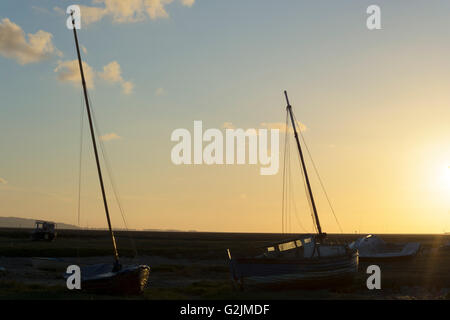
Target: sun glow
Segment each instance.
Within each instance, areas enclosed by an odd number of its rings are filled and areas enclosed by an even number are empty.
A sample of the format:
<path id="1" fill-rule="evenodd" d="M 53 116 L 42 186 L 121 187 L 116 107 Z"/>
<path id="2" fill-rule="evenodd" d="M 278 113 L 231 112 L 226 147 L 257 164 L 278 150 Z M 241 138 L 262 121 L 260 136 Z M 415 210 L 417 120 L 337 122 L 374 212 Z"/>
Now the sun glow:
<path id="1" fill-rule="evenodd" d="M 442 174 L 440 184 L 444 190 L 445 191 L 450 192 L 450 165 L 446 166 L 444 166 L 441 171 L 442 171 Z M 450 197 L 450 194 L 449 195 Z"/>
<path id="2" fill-rule="evenodd" d="M 432 179 L 434 184 L 433 188 L 435 191 L 439 199 L 450 200 L 450 166 L 447 164 L 441 164 L 436 167 L 434 175 Z"/>

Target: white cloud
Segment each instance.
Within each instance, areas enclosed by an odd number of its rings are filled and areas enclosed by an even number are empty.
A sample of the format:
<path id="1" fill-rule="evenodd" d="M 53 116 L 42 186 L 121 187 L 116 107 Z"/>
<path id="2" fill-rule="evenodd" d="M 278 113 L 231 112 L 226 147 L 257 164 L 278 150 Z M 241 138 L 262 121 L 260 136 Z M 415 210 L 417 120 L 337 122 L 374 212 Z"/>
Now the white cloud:
<path id="1" fill-rule="evenodd" d="M 106 81 L 112 83 L 119 83 L 122 85 L 123 93 L 127 94 L 131 94 L 134 84 L 130 81 L 126 81 L 122 78 L 121 73 L 121 68 L 118 62 L 116 61 L 112 61 L 112 62 L 108 64 L 103 67 L 103 71 L 98 73 L 99 76 Z"/>
<path id="2" fill-rule="evenodd" d="M 171 0 L 145 0 L 145 6 L 147 13 L 151 19 L 162 18 L 166 18 L 169 16 L 165 8 L 165 5 L 170 3 L 173 1 Z"/>
<path id="3" fill-rule="evenodd" d="M 4 179 L 0 177 L 0 184 L 6 184 L 9 182 Z"/>
<path id="4" fill-rule="evenodd" d="M 166 91 L 165 93 L 165 89 L 160 87 L 161 88 L 157 88 L 155 92 L 156 97 L 157 96 L 160 96 L 165 95 Z"/>
<path id="5" fill-rule="evenodd" d="M 70 61 L 59 61 L 57 66 L 54 70 L 57 74 L 58 80 L 65 82 L 69 82 L 76 86 L 81 86 L 81 78 L 79 68 L 78 60 L 72 60 Z M 83 62 L 83 67 L 87 88 L 94 88 L 94 83 L 95 71 L 85 62 Z"/>
<path id="6" fill-rule="evenodd" d="M 87 85 L 90 89 L 94 88 L 95 77 L 97 76 L 109 83 L 114 84 L 119 82 L 122 87 L 122 92 L 125 94 L 130 94 L 133 92 L 134 84 L 130 81 L 126 81 L 122 78 L 120 65 L 117 61 L 113 61 L 103 67 L 103 71 L 97 72 L 90 67 L 87 63 L 83 61 L 83 68 Z M 76 86 L 81 85 L 81 81 L 78 60 L 74 60 L 70 61 L 59 61 L 57 66 L 54 70 L 57 74 L 58 80 L 65 82 L 70 82 Z"/>
<path id="7" fill-rule="evenodd" d="M 40 30 L 33 34 L 29 33 L 26 38 L 25 33 L 20 26 L 12 22 L 8 18 L 4 18 L 0 23 L 0 54 L 7 58 L 15 59 L 21 65 L 38 62 L 48 58 L 55 54 L 61 56 L 62 54 L 59 50 L 55 48 L 52 42 L 52 34 L 44 31 Z"/>
<path id="8" fill-rule="evenodd" d="M 185 6 L 192 7 L 195 2 L 195 0 L 181 0 L 181 3 Z"/>
<path id="9" fill-rule="evenodd" d="M 97 22 L 98 21 L 102 19 L 107 13 L 107 11 L 103 8 L 96 7 L 92 7 L 81 5 L 80 4 L 81 16 L 81 21 L 82 25 L 86 25 Z"/>
<path id="10" fill-rule="evenodd" d="M 129 23 L 142 21 L 149 17 L 150 19 L 167 18 L 169 15 L 165 7 L 175 1 L 173 0 L 93 0 L 92 4 L 97 6 L 88 6 L 80 5 L 82 24 L 86 25 L 97 22 L 106 17 L 110 17 L 114 23 Z M 195 3 L 195 0 L 178 0 L 183 6 L 190 7 Z M 55 6 L 54 10 L 58 12 L 63 12 L 63 10 Z"/>
<path id="11" fill-rule="evenodd" d="M 128 94 L 127 95 L 132 93 L 133 92 L 134 84 L 130 81 L 126 81 L 122 82 L 122 89 L 124 94 Z"/>
<path id="12" fill-rule="evenodd" d="M 112 61 L 112 62 L 108 64 L 103 67 L 103 71 L 98 73 L 100 77 L 109 82 L 116 83 L 114 82 L 119 82 L 123 80 L 121 76 L 121 70 L 120 65 L 116 62 L 118 61 Z"/>
<path id="13" fill-rule="evenodd" d="M 114 140 L 121 139 L 121 137 L 115 133 L 110 133 L 100 136 L 100 140 L 105 141 L 109 141 Z"/>

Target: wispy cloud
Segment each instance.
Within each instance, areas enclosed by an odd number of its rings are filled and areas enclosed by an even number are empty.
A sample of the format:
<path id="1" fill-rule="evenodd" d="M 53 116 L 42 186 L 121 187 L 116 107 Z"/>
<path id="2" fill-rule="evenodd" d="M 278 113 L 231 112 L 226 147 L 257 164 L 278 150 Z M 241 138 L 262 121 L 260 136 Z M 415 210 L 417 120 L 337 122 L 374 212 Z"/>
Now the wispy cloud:
<path id="1" fill-rule="evenodd" d="M 8 181 L 0 177 L 0 184 L 7 184 L 8 182 Z"/>
<path id="2" fill-rule="evenodd" d="M 93 0 L 91 4 L 99 6 L 88 6 L 80 5 L 82 20 L 82 24 L 86 25 L 100 21 L 105 17 L 110 17 L 114 23 L 130 23 L 142 21 L 148 18 L 153 19 L 166 18 L 169 16 L 166 6 L 170 4 L 175 0 Z M 188 7 L 192 7 L 196 0 L 177 0 L 182 5 Z M 60 13 L 65 12 L 61 8 L 55 7 L 54 10 Z"/>
<path id="3" fill-rule="evenodd" d="M 110 133 L 100 136 L 100 140 L 104 141 L 108 141 L 115 140 L 123 138 L 121 137 L 115 133 Z"/>
<path id="4" fill-rule="evenodd" d="M 230 122 L 224 122 L 222 126 L 222 128 L 229 129 L 235 129 L 235 126 Z"/>
<path id="5" fill-rule="evenodd" d="M 70 61 L 59 61 L 57 66 L 54 70 L 57 74 L 58 80 L 65 82 L 69 82 L 76 86 L 81 86 L 81 78 L 79 68 L 78 60 L 72 60 Z M 87 88 L 93 88 L 94 86 L 95 71 L 85 62 L 83 62 L 83 67 Z"/>
<path id="6" fill-rule="evenodd" d="M 51 11 L 46 8 L 41 7 L 37 6 L 33 6 L 31 7 L 33 11 L 39 14 L 51 14 Z"/>
<path id="7" fill-rule="evenodd" d="M 53 37 L 51 33 L 40 30 L 33 34 L 29 33 L 27 36 L 22 28 L 8 19 L 7 17 L 0 21 L 0 54 L 5 57 L 16 60 L 19 64 L 24 65 L 30 63 L 35 63 L 47 59 L 53 55 L 57 55 L 62 56 L 62 53 L 53 45 L 52 38 Z"/>
<path id="8" fill-rule="evenodd" d="M 66 13 L 67 12 L 63 9 L 59 7 L 56 6 L 53 8 L 54 12 L 55 12 L 60 15 L 65 15 Z"/>

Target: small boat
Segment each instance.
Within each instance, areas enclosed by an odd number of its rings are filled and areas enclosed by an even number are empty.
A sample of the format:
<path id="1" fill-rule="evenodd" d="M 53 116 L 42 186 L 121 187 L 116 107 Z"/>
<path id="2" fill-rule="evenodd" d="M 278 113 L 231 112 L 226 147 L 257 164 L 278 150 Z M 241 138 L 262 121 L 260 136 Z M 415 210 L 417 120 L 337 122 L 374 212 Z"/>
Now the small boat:
<path id="1" fill-rule="evenodd" d="M 403 244 L 386 243 L 383 239 L 375 235 L 367 235 L 360 238 L 350 244 L 349 247 L 357 249 L 359 253 L 359 257 L 361 261 L 382 260 L 399 260 L 411 258 L 417 255 L 421 248 L 421 244 L 417 242 L 414 242 Z"/>
<path id="2" fill-rule="evenodd" d="M 146 287 L 150 271 L 150 268 L 146 265 L 125 266 L 116 271 L 111 270 L 111 264 L 98 264 L 84 267 L 81 268 L 82 282 L 82 289 L 90 292 L 112 294 L 112 295 L 119 294 L 134 295 L 141 294 Z"/>
<path id="3" fill-rule="evenodd" d="M 73 11 L 71 14 L 73 30 L 83 91 L 85 104 L 89 122 L 90 133 L 95 157 L 97 170 L 109 232 L 112 241 L 113 263 L 109 264 L 94 265 L 81 268 L 81 290 L 91 291 L 91 292 L 107 294 L 138 294 L 142 293 L 147 283 L 150 271 L 150 267 L 146 265 L 137 265 L 122 266 L 119 260 L 119 255 L 114 234 L 111 223 L 108 205 L 97 147 L 96 138 L 88 96 L 82 61 L 79 46 Z"/>
<path id="4" fill-rule="evenodd" d="M 297 123 L 294 119 L 293 111 L 288 99 L 286 90 L 285 95 L 287 103 L 287 110 L 286 125 L 288 125 L 288 118 L 290 118 L 300 158 L 304 180 L 317 233 L 313 235 L 304 235 L 295 239 L 273 244 L 262 249 L 259 254 L 250 255 L 246 254 L 242 256 L 236 255 L 228 249 L 228 255 L 232 278 L 235 284 L 241 289 L 245 286 L 265 286 L 285 288 L 289 286 L 311 287 L 309 286 L 331 287 L 339 283 L 351 281 L 358 270 L 358 251 L 345 244 L 336 244 L 328 241 L 326 233 L 322 231 L 300 143 L 297 130 Z"/>

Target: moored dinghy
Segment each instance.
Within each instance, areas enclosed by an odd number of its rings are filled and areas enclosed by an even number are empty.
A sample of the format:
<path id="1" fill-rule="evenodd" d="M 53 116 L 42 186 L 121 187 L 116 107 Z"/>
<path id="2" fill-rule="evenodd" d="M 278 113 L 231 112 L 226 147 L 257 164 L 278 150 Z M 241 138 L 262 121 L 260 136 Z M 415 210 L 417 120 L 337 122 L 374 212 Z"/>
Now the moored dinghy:
<path id="1" fill-rule="evenodd" d="M 150 267 L 146 265 L 140 265 L 122 266 L 120 262 L 114 234 L 111 224 L 108 206 L 97 147 L 95 134 L 89 102 L 81 57 L 75 25 L 72 11 L 72 23 L 78 61 L 85 102 L 92 142 L 100 185 L 107 222 L 112 243 L 114 262 L 110 264 L 105 264 L 88 266 L 81 268 L 81 289 L 98 293 L 111 294 L 137 294 L 142 293 L 147 283 L 150 271 Z"/>
<path id="2" fill-rule="evenodd" d="M 334 244 L 327 240 L 326 234 L 322 231 L 301 147 L 297 130 L 297 123 L 294 119 L 293 111 L 288 99 L 286 90 L 285 95 L 287 103 L 287 113 L 286 124 L 290 118 L 300 158 L 305 185 L 309 199 L 317 234 L 313 235 L 306 235 L 293 240 L 276 243 L 264 248 L 262 253 L 251 256 L 236 256 L 228 250 L 232 279 L 241 289 L 244 285 L 265 285 L 285 287 L 289 285 L 311 286 L 331 286 L 339 282 L 351 280 L 358 270 L 358 251 L 345 244 Z"/>
<path id="3" fill-rule="evenodd" d="M 114 294 L 141 294 L 146 287 L 150 271 L 150 268 L 146 265 L 142 265 L 126 266 L 122 267 L 117 271 L 113 271 L 110 264 L 99 264 L 97 265 L 92 265 L 81 268 L 81 275 L 82 289 L 92 292 Z"/>
<path id="4" fill-rule="evenodd" d="M 368 235 L 358 239 L 350 244 L 350 247 L 358 250 L 360 259 L 362 260 L 398 260 L 411 258 L 417 255 L 421 247 L 421 244 L 417 242 L 413 242 L 404 244 L 399 244 L 387 243 L 382 239 L 375 235 Z"/>

